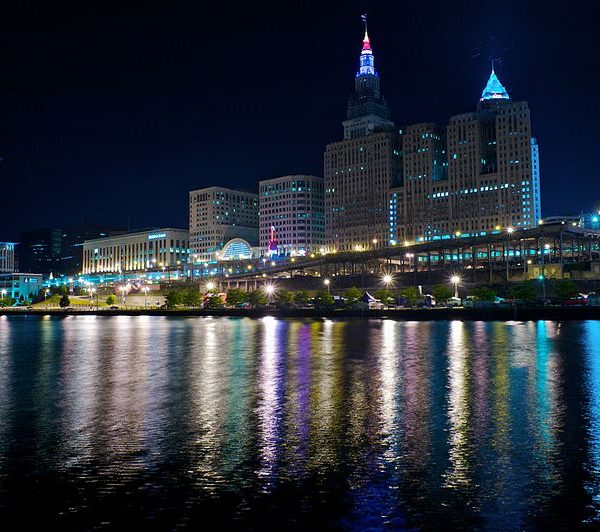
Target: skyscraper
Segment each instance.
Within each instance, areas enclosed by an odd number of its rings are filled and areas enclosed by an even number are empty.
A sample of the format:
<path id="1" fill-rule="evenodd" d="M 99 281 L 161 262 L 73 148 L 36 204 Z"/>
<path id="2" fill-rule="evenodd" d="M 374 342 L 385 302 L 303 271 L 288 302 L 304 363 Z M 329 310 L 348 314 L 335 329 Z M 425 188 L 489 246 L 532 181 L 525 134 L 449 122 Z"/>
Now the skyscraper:
<path id="1" fill-rule="evenodd" d="M 301 255 L 320 250 L 323 245 L 324 223 L 323 178 L 309 175 L 291 175 L 265 180 L 259 182 L 259 196 L 260 242 L 261 254 L 296 255 Z"/>
<path id="2" fill-rule="evenodd" d="M 506 229 L 535 227 L 541 218 L 539 155 L 537 140 L 532 137 L 530 115 L 527 103 L 513 101 L 493 69 L 474 112 L 452 116 L 445 131 L 445 150 L 443 128 L 431 125 L 428 132 L 421 126 L 409 126 L 404 137 L 404 185 L 390 191 L 389 205 L 391 240 L 433 240 L 467 235 L 473 236 Z M 410 133 L 415 130 L 422 133 L 418 143 L 410 142 Z"/>
<path id="3" fill-rule="evenodd" d="M 387 200 L 390 187 L 401 183 L 400 148 L 400 136 L 394 127 L 388 105 L 380 90 L 380 79 L 375 67 L 373 53 L 365 22 L 365 32 L 359 62 L 359 69 L 355 77 L 355 89 L 348 102 L 347 119 L 343 122 L 344 140 L 329 144 L 326 148 L 324 160 L 325 206 L 326 227 L 325 234 L 327 247 L 332 250 L 344 250 L 383 246 L 388 242 L 388 215 Z"/>
<path id="4" fill-rule="evenodd" d="M 221 187 L 214 186 L 202 189 L 194 190 L 189 193 L 189 217 L 190 247 L 192 251 L 192 262 L 211 261 L 217 259 L 227 242 L 235 238 L 243 239 L 251 246 L 258 246 L 258 194 Z"/>

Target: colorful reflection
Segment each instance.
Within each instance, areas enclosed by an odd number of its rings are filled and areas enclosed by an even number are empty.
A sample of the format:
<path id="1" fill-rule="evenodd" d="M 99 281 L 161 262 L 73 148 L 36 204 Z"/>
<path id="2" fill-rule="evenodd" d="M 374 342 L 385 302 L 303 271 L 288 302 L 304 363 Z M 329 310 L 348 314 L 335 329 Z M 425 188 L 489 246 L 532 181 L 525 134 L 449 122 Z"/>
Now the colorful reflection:
<path id="1" fill-rule="evenodd" d="M 24 525 L 38 518 L 66 529 L 114 527 L 141 520 L 161 529 L 196 528 L 217 514 L 222 528 L 310 528 L 373 529 L 434 528 L 443 522 L 448 529 L 523 529 L 596 527 L 600 520 L 600 324 L 596 322 L 401 322 L 390 320 L 298 320 L 231 318 L 87 317 L 57 318 L 0 317 L 0 520 Z M 36 514 L 25 512 L 33 497 L 38 503 Z"/>

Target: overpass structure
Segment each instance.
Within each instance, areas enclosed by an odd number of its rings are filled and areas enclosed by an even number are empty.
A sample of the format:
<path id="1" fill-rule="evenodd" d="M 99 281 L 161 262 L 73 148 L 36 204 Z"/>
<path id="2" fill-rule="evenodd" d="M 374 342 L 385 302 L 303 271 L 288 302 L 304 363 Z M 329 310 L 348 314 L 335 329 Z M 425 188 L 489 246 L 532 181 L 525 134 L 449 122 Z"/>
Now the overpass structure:
<path id="1" fill-rule="evenodd" d="M 217 276 L 223 289 L 235 288 L 254 289 L 279 277 L 312 276 L 328 278 L 334 277 L 393 274 L 404 275 L 409 282 L 412 275 L 415 282 L 428 278 L 437 273 L 459 274 L 474 281 L 485 282 L 502 282 L 544 277 L 555 278 L 573 277 L 572 272 L 590 272 L 590 277 L 596 276 L 600 279 L 600 230 L 584 228 L 564 222 L 544 224 L 532 229 L 521 229 L 498 231 L 477 236 L 460 236 L 450 239 L 406 243 L 387 247 L 340 253 L 329 253 L 300 257 L 291 257 L 274 263 L 264 260 L 247 261 L 234 264 L 221 263 Z"/>

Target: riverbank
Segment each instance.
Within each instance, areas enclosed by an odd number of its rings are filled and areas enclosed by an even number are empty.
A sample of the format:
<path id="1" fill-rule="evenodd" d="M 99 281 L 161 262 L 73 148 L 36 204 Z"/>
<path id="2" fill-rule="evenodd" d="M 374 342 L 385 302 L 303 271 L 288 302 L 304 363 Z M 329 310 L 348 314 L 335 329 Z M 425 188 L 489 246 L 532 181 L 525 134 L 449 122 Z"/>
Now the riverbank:
<path id="1" fill-rule="evenodd" d="M 352 309 L 320 309 L 302 308 L 280 309 L 268 308 L 246 309 L 175 309 L 171 310 L 161 309 L 72 309 L 68 310 L 56 309 L 0 309 L 0 315 L 15 316 L 72 316 L 87 315 L 110 316 L 164 316 L 243 317 L 258 318 L 269 316 L 284 318 L 384 318 L 408 321 L 436 321 L 463 320 L 467 321 L 550 320 L 600 320 L 600 307 L 581 307 L 549 307 L 477 308 L 390 309 L 374 309 L 370 310 Z"/>

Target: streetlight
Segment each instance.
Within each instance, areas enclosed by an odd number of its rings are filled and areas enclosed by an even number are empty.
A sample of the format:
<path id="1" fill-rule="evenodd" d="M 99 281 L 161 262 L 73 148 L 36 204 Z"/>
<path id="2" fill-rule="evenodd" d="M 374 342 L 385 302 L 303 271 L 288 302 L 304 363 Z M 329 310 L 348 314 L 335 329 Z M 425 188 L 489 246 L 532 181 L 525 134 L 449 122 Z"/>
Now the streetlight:
<path id="1" fill-rule="evenodd" d="M 264 290 L 267 295 L 268 302 L 270 303 L 272 297 L 275 292 L 275 286 L 272 284 L 265 284 L 264 286 Z"/>
<path id="2" fill-rule="evenodd" d="M 97 291 L 96 288 L 92 287 L 90 289 L 90 296 L 91 302 L 90 300 L 91 305 L 89 306 L 93 306 L 93 301 L 94 295 Z M 96 307 L 98 307 L 98 303 L 97 302 Z"/>
<path id="3" fill-rule="evenodd" d="M 511 236 L 514 232 L 514 228 L 512 227 L 507 227 L 506 232 L 507 230 L 507 234 L 506 253 L 506 280 L 509 281 L 509 245 Z"/>
<path id="4" fill-rule="evenodd" d="M 454 298 L 458 299 L 459 298 L 458 291 L 458 286 L 461 280 L 460 276 L 456 275 L 453 275 L 450 279 L 451 282 L 454 286 Z"/>
<path id="5" fill-rule="evenodd" d="M 50 290 L 46 288 L 44 291 L 44 302 L 47 310 L 48 307 L 47 302 L 48 295 L 50 292 Z"/>
<path id="6" fill-rule="evenodd" d="M 122 302 L 124 306 L 126 301 L 125 302 L 126 286 L 124 285 L 123 284 L 120 288 L 122 295 Z"/>
<path id="7" fill-rule="evenodd" d="M 210 281 L 206 284 L 206 288 L 208 292 L 213 291 L 215 287 L 215 283 L 211 281 Z"/>
<path id="8" fill-rule="evenodd" d="M 382 278 L 382 282 L 388 289 L 390 285 L 392 285 L 394 280 L 392 275 L 390 274 L 384 274 Z"/>
<path id="9" fill-rule="evenodd" d="M 149 289 L 148 286 L 144 286 L 142 289 L 142 290 L 144 293 L 144 306 L 146 309 L 147 305 L 147 294 Z"/>
<path id="10" fill-rule="evenodd" d="M 0 292 L 0 293 L 2 296 L 2 307 L 6 306 L 5 305 L 5 299 L 7 292 L 7 290 L 6 289 L 2 289 Z"/>
<path id="11" fill-rule="evenodd" d="M 330 279 L 326 279 L 324 280 L 324 284 L 327 288 L 327 292 L 329 296 L 330 294 Z"/>

